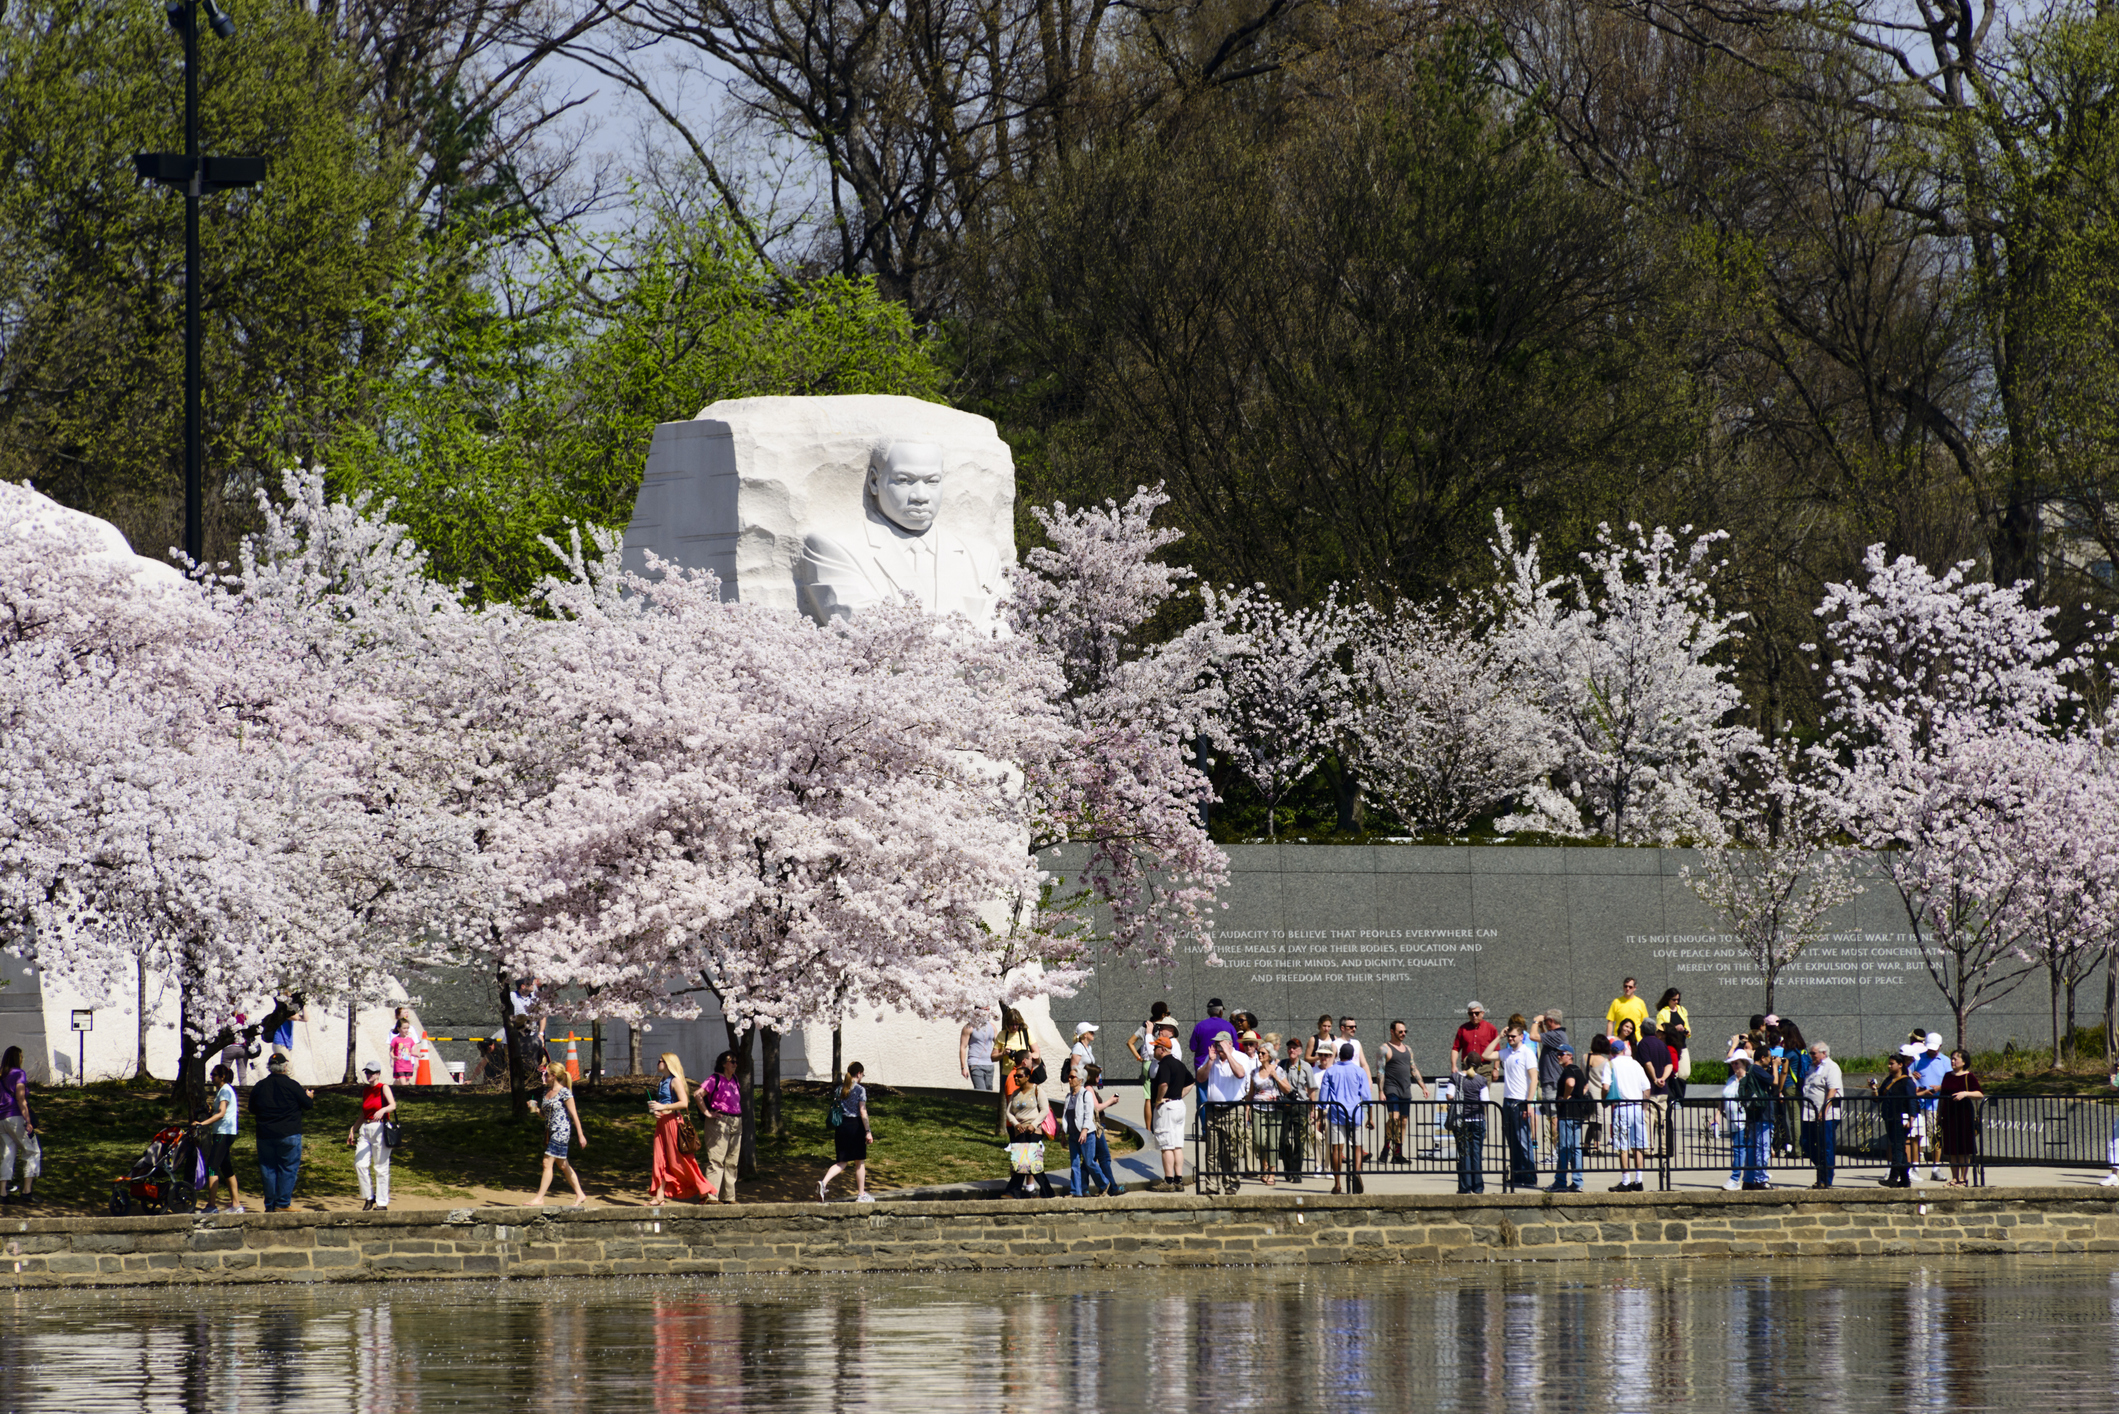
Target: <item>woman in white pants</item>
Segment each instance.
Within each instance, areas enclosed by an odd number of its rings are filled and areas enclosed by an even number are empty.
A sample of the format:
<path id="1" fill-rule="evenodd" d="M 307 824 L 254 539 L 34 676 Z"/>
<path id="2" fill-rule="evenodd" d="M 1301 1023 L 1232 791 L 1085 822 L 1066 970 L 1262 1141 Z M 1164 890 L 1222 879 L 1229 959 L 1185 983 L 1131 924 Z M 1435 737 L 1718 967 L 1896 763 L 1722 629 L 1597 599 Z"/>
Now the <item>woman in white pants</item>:
<path id="1" fill-rule="evenodd" d="M 387 1209 L 389 1202 L 389 1170 L 391 1151 L 383 1142 L 384 1124 L 396 1113 L 392 1088 L 380 1079 L 381 1066 L 372 1060 L 362 1066 L 369 1088 L 362 1096 L 362 1120 L 349 1130 L 348 1143 L 353 1147 L 356 1173 L 364 1203 L 363 1210 Z"/>
<path id="2" fill-rule="evenodd" d="M 0 1203 L 31 1203 L 36 1174 L 31 1172 L 29 1156 L 37 1131 L 28 1102 L 26 1073 L 22 1065 L 23 1053 L 19 1046 L 9 1046 L 0 1057 Z M 18 1161 L 22 1166 L 22 1183 L 19 1193 L 7 1191 L 16 1176 Z"/>

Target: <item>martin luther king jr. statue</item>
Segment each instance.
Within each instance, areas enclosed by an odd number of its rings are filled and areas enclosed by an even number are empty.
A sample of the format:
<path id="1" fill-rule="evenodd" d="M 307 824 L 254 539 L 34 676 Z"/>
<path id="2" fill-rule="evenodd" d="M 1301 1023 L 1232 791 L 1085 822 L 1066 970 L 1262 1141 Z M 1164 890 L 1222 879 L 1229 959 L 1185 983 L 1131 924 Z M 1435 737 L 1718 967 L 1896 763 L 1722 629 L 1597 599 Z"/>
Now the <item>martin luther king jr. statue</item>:
<path id="1" fill-rule="evenodd" d="M 989 620 L 1001 590 L 1000 557 L 993 546 L 966 539 L 939 522 L 947 471 L 942 447 L 922 441 L 896 441 L 876 449 L 863 489 L 864 524 L 859 538 L 807 533 L 795 571 L 804 611 L 821 624 L 849 616 L 875 604 L 906 594 L 936 613 L 961 613 L 977 623 Z"/>
<path id="2" fill-rule="evenodd" d="M 826 625 L 905 595 L 937 613 L 959 613 L 981 626 L 995 624 L 1013 553 L 1014 477 L 1009 449 L 986 418 L 905 396 L 856 396 L 741 398 L 714 403 L 692 420 L 658 426 L 626 542 L 627 563 L 642 569 L 648 550 L 676 564 L 714 570 L 727 597 L 801 612 Z"/>

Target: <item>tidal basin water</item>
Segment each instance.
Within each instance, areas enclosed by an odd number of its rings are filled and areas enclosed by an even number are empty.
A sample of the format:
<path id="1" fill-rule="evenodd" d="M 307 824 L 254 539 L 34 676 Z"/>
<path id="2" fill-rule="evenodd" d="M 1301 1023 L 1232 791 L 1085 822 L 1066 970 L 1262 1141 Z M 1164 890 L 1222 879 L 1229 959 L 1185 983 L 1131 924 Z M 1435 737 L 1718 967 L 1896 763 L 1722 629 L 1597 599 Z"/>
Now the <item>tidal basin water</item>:
<path id="1" fill-rule="evenodd" d="M 1003 1276 L 918 1275 L 735 1282 L 692 1280 L 243 1288 L 211 1292 L 27 1293 L 0 1297 L 0 1411 L 360 1411 L 610 1411 L 891 1410 L 914 1414 L 1110 1410 L 1181 1414 L 1251 1410 L 1711 1411 L 2104 1410 L 2119 1406 L 2119 1271 L 2092 1259 L 1997 1258 L 1636 1265 L 1490 1265 L 1289 1273 L 1258 1269 Z"/>

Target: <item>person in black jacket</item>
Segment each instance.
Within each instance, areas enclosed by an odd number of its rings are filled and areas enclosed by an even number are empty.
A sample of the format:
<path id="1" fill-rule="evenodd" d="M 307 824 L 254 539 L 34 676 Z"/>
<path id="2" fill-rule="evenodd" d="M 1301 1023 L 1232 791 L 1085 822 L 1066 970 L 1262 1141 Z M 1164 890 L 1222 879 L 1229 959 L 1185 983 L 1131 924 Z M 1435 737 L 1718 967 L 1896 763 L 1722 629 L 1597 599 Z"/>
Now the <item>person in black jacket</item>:
<path id="1" fill-rule="evenodd" d="M 1577 1064 L 1572 1047 L 1563 1041 L 1559 1048 L 1561 1063 L 1554 1079 L 1552 1109 L 1556 1117 L 1556 1163 L 1554 1180 L 1547 1192 L 1583 1192 L 1581 1154 L 1584 1125 L 1594 1117 L 1596 1103 L 1587 1096 L 1587 1073 Z"/>
<path id="2" fill-rule="evenodd" d="M 1881 1181 L 1883 1186 L 1911 1187 L 1910 1173 L 1914 1158 L 1911 1146 L 1918 1142 L 1911 1136 L 1911 1121 L 1919 1106 L 1916 1083 L 1908 1073 L 1907 1059 L 1895 1053 L 1886 1059 L 1887 1070 L 1881 1086 L 1871 1082 L 1878 1096 L 1890 1167 L 1889 1175 Z"/>
<path id="3" fill-rule="evenodd" d="M 1744 1141 L 1746 1160 L 1742 1175 L 1742 1188 L 1746 1190 L 1768 1190 L 1766 1165 L 1771 1155 L 1777 1087 L 1771 1073 L 1763 1066 L 1750 1063 L 1746 1057 L 1736 1055 L 1729 1060 L 1730 1069 L 1740 1077 L 1735 1099 L 1744 1117 Z"/>
<path id="4" fill-rule="evenodd" d="M 302 1153 L 302 1113 L 314 1106 L 313 1092 L 303 1088 L 287 1074 L 288 1056 L 276 1051 L 269 1061 L 269 1075 L 251 1091 L 250 1103 L 257 1130 L 257 1147 L 265 1200 L 265 1212 L 288 1210 L 300 1169 Z"/>

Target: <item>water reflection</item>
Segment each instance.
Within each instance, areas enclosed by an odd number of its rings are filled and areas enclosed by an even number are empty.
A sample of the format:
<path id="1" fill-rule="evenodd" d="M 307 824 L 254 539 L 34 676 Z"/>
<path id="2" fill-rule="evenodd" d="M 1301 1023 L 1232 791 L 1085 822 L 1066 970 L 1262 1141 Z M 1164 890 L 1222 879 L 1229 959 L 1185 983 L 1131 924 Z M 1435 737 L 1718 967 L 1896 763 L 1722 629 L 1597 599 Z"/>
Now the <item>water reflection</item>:
<path id="1" fill-rule="evenodd" d="M 2119 1368 L 2119 1273 L 2087 1259 L 1992 1258 L 1913 1262 L 1508 1266 L 1280 1273 L 1262 1269 L 995 1277 L 920 1276 L 733 1283 L 682 1280 L 0 1296 L 0 1409 L 194 1414 L 354 1409 L 359 1414 L 431 1414 L 446 1409 L 703 1413 L 767 1410 L 1033 1413 L 1152 1409 L 1162 1414 L 1270 1409 L 1532 1409 L 1570 1414 L 1663 1414 L 1668 1410 L 1800 1407 L 1812 1412 L 2040 1407 L 2049 1414 L 2109 1406 Z"/>

